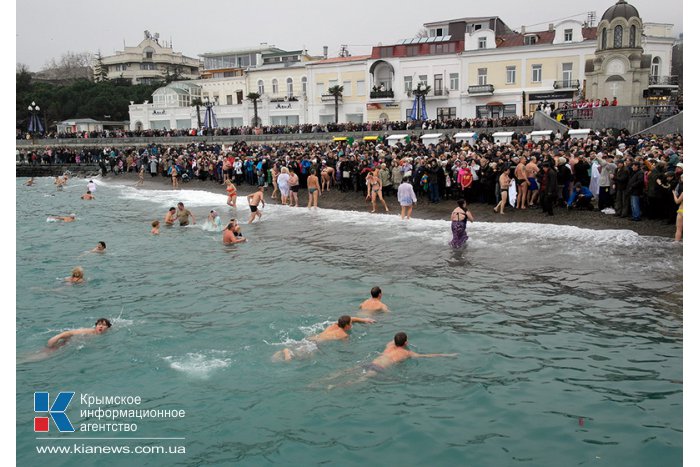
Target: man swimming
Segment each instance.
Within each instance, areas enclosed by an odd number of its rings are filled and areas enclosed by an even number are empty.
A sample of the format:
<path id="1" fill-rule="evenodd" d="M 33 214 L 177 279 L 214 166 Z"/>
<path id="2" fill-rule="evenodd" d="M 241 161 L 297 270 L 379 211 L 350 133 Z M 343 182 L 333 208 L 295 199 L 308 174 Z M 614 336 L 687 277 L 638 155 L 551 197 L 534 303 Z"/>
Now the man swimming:
<path id="1" fill-rule="evenodd" d="M 345 339 L 349 337 L 349 332 L 352 328 L 352 323 L 365 323 L 370 324 L 375 323 L 375 320 L 367 318 L 352 317 L 348 315 L 344 315 L 339 318 L 337 322 L 331 325 L 319 334 L 306 338 L 306 340 L 315 343 Z M 307 347 L 300 347 L 296 354 L 291 350 L 287 348 L 277 352 L 272 357 L 273 361 L 288 361 L 295 357 L 304 356 L 314 350 Z"/>
<path id="2" fill-rule="evenodd" d="M 94 194 L 93 196 L 90 190 L 87 190 L 87 192 L 81 196 L 81 199 L 86 200 L 91 200 L 95 199 Z"/>
<path id="3" fill-rule="evenodd" d="M 101 253 L 105 251 L 106 249 L 106 243 L 103 241 L 99 241 L 97 245 L 94 249 L 91 250 L 91 252 Z"/>
<path id="4" fill-rule="evenodd" d="M 384 371 L 389 367 L 410 358 L 456 357 L 458 353 L 444 354 L 420 354 L 407 349 L 408 339 L 407 334 L 401 331 L 395 335 L 393 340 L 386 345 L 385 349 L 381 355 L 368 364 L 363 366 L 364 374 L 365 377 L 370 377 Z"/>
<path id="5" fill-rule="evenodd" d="M 382 293 L 380 287 L 376 286 L 370 290 L 371 297 L 360 304 L 359 309 L 366 311 L 378 311 L 389 312 L 388 307 L 381 301 Z"/>
<path id="6" fill-rule="evenodd" d="M 49 220 L 59 221 L 68 222 L 73 222 L 77 219 L 75 214 L 71 214 L 67 216 L 59 216 L 53 215 L 48 217 Z"/>
<path id="7" fill-rule="evenodd" d="M 257 216 L 261 220 L 262 213 L 257 206 L 261 203 L 263 208 L 265 207 L 264 197 L 264 186 L 259 186 L 257 191 L 247 196 L 247 198 L 251 212 L 248 224 L 252 223 Z"/>
<path id="8" fill-rule="evenodd" d="M 82 283 L 84 282 L 84 271 L 82 267 L 78 266 L 72 270 L 71 275 L 71 276 L 64 278 L 65 282 L 67 282 L 71 284 Z"/>
<path id="9" fill-rule="evenodd" d="M 56 349 L 64 345 L 73 337 L 77 335 L 98 335 L 107 331 L 112 325 L 108 319 L 104 318 L 101 318 L 96 321 L 94 328 L 87 328 L 65 331 L 49 339 L 46 346 L 50 349 Z"/>

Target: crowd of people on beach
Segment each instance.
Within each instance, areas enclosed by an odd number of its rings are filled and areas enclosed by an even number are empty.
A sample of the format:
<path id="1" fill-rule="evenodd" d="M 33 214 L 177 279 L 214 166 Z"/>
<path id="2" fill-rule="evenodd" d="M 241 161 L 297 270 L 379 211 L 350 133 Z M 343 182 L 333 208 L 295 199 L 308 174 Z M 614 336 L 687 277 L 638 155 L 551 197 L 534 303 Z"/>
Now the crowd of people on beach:
<path id="1" fill-rule="evenodd" d="M 134 138 L 214 136 L 249 135 L 306 134 L 313 133 L 329 133 L 410 130 L 465 129 L 528 126 L 532 125 L 532 116 L 504 116 L 492 118 L 463 118 L 427 120 L 418 122 L 412 120 L 404 121 L 383 121 L 360 123 L 350 122 L 340 123 L 278 125 L 267 125 L 256 127 L 247 126 L 218 128 L 162 129 L 127 130 L 115 129 L 74 132 L 49 132 L 42 136 L 46 139 L 83 139 L 116 138 Z M 29 139 L 33 136 L 22 130 L 16 129 L 16 139 Z"/>
<path id="2" fill-rule="evenodd" d="M 266 186 L 272 189 L 272 198 L 298 207 L 298 189 L 309 190 L 311 205 L 318 206 L 318 196 L 330 189 L 348 193 L 361 193 L 371 200 L 374 212 L 378 201 L 387 211 L 386 196 L 397 196 L 403 208 L 413 196 L 427 203 L 463 199 L 470 203 L 489 203 L 497 213 L 503 213 L 511 206 L 516 210 L 539 207 L 552 216 L 554 207 L 584 210 L 594 209 L 638 221 L 645 217 L 682 225 L 682 203 L 683 141 L 680 135 L 653 136 L 632 136 L 626 131 L 607 130 L 593 133 L 585 138 L 572 138 L 558 133 L 551 139 L 533 141 L 524 133 L 516 133 L 512 141 L 498 145 L 485 136 L 476 141 L 458 142 L 448 138 L 436 144 L 424 145 L 416 137 L 392 147 L 380 141 L 331 142 L 317 143 L 285 142 L 253 144 L 242 141 L 224 145 L 199 142 L 180 147 L 155 144 L 122 149 L 106 147 L 88 149 L 52 148 L 32 154 L 22 153 L 21 158 L 78 159 L 98 164 L 103 174 L 139 173 L 171 178 L 174 187 L 183 182 L 211 180 L 229 186 Z M 405 181 L 412 187 L 413 195 L 405 188 L 399 197 L 399 189 Z M 682 227 L 675 236 L 680 239 Z M 411 216 L 404 210 L 403 217 Z"/>

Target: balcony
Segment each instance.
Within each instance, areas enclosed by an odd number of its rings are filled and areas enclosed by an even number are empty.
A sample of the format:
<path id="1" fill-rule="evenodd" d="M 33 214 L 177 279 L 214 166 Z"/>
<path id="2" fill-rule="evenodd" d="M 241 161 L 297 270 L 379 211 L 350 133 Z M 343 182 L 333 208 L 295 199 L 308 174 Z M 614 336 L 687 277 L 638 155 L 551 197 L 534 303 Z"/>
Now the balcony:
<path id="1" fill-rule="evenodd" d="M 570 80 L 562 80 L 554 81 L 553 85 L 554 89 L 579 89 L 580 87 L 580 81 L 577 79 L 572 79 Z"/>
<path id="2" fill-rule="evenodd" d="M 321 96 L 321 102 L 330 103 L 335 103 L 335 96 L 331 94 L 324 94 L 322 95 Z M 342 95 L 338 97 L 338 103 L 342 103 L 343 101 Z"/>
<path id="3" fill-rule="evenodd" d="M 468 93 L 471 95 L 492 95 L 494 92 L 494 86 L 491 84 L 484 84 L 482 85 L 478 85 L 468 86 Z"/>
<path id="4" fill-rule="evenodd" d="M 679 81 L 677 76 L 667 76 L 649 75 L 649 86 L 678 86 Z"/>
<path id="5" fill-rule="evenodd" d="M 371 91 L 370 94 L 370 99 L 392 99 L 394 98 L 394 94 L 393 90 L 386 90 L 382 91 Z"/>

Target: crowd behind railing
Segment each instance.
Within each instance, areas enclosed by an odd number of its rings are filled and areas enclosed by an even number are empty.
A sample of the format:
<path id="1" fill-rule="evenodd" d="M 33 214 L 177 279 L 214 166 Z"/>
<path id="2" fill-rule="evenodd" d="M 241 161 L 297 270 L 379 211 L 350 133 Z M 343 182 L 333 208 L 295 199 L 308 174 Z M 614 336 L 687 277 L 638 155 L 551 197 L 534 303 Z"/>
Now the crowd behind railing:
<path id="1" fill-rule="evenodd" d="M 341 191 L 366 193 L 366 174 L 376 171 L 386 197 L 393 194 L 406 176 L 420 197 L 435 203 L 448 199 L 464 198 L 471 202 L 495 204 L 500 199 L 503 180 L 499 177 L 505 172 L 508 178 L 527 185 L 527 192 L 539 193 L 547 183 L 543 181 L 543 169 L 546 165 L 556 172 L 556 201 L 564 208 L 612 210 L 617 215 L 640 221 L 641 216 L 675 222 L 677 207 L 674 197 L 682 194 L 683 139 L 680 135 L 632 137 L 626 130 L 597 131 L 584 139 L 573 139 L 559 133 L 552 139 L 532 142 L 525 132 L 519 133 L 508 144 L 496 144 L 485 135 L 469 144 L 448 139 L 426 147 L 415 135 L 408 142 L 394 146 L 369 141 L 308 143 L 295 142 L 257 143 L 235 142 L 226 146 L 202 142 L 178 147 L 159 144 L 127 148 L 98 147 L 86 148 L 59 147 L 33 151 L 17 149 L 17 162 L 25 164 L 92 164 L 98 166 L 103 175 L 145 172 L 153 177 L 171 177 L 173 171 L 184 181 L 196 180 L 223 183 L 229 178 L 239 185 L 266 185 L 273 187 L 282 166 L 298 174 L 301 187 L 305 189 L 307 176 L 313 172 Z M 527 195 L 528 207 L 538 206 L 546 196 Z M 583 191 L 583 201 L 578 195 Z"/>
<path id="2" fill-rule="evenodd" d="M 16 139 L 22 140 L 34 138 L 39 139 L 84 139 L 107 138 L 138 138 L 208 136 L 301 134 L 322 133 L 363 132 L 411 130 L 464 129 L 527 126 L 533 124 L 530 116 L 505 116 L 500 118 L 480 118 L 446 119 L 419 121 L 397 121 L 358 123 L 349 122 L 345 123 L 276 125 L 266 125 L 258 127 L 245 126 L 239 127 L 188 129 L 153 129 L 133 130 L 111 129 L 100 131 L 66 132 L 49 132 L 43 135 L 31 134 L 17 128 Z"/>

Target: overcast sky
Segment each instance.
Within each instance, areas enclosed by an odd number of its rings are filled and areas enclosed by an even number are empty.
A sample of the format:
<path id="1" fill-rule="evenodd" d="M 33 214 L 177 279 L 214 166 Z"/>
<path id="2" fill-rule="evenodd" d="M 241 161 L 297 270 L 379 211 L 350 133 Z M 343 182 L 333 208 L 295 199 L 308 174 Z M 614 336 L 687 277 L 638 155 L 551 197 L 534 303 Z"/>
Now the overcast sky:
<path id="1" fill-rule="evenodd" d="M 326 0 L 248 2 L 215 0 L 200 3 L 174 0 L 19 0 L 16 4 L 16 62 L 25 64 L 33 71 L 38 71 L 52 58 L 58 58 L 66 52 L 100 52 L 104 55 L 111 55 L 127 46 L 136 46 L 143 38 L 143 30 L 160 34 L 161 42 L 172 40 L 174 50 L 193 58 L 202 53 L 254 46 L 264 42 L 289 50 L 307 48 L 312 55 L 321 55 L 323 45 L 329 45 L 329 55 L 336 56 L 342 44 L 348 44 L 352 55 L 368 54 L 372 45 L 393 43 L 399 39 L 411 37 L 427 22 L 472 16 L 498 16 L 511 28 L 519 31 L 521 25 L 531 26 L 529 30 L 546 29 L 548 24 L 570 17 L 585 20 L 587 11 L 595 10 L 598 18 L 617 0 L 562 0 L 430 1 L 422 0 L 337 2 Z M 632 0 L 644 22 L 673 23 L 675 35 L 683 32 L 683 0 Z"/>

